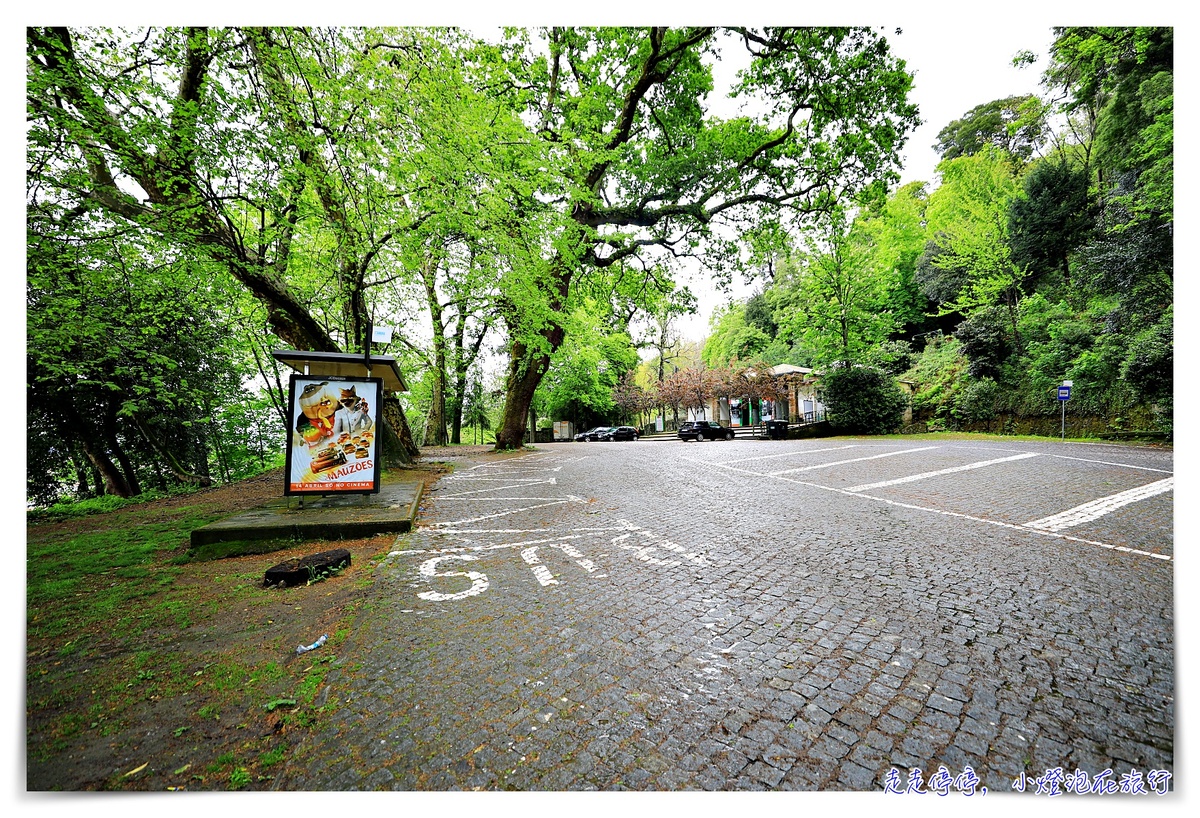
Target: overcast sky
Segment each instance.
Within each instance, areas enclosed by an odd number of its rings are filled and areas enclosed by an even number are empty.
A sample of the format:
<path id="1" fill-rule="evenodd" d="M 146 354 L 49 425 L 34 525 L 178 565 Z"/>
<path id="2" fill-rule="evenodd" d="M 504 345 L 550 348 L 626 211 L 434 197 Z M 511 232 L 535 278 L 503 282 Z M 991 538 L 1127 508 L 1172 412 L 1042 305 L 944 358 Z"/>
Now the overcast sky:
<path id="1" fill-rule="evenodd" d="M 951 31 L 947 26 L 924 23 L 902 27 L 901 35 L 889 37 L 894 53 L 906 62 L 908 70 L 915 75 L 911 98 L 918 104 L 923 125 L 913 132 L 903 153 L 905 158 L 902 182 L 932 181 L 938 157 L 932 147 L 941 129 L 979 104 L 1019 94 L 1041 94 L 1040 81 L 1052 35 L 1049 26 L 1011 23 L 989 24 L 986 38 Z M 1036 65 L 1020 68 L 1012 66 L 1013 55 L 1025 49 L 1040 57 Z"/>

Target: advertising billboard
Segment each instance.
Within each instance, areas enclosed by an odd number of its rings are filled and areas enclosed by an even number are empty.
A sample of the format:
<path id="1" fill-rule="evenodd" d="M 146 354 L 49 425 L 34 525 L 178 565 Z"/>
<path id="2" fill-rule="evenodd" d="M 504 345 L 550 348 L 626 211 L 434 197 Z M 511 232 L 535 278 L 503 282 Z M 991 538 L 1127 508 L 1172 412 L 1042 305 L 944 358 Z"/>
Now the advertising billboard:
<path id="1" fill-rule="evenodd" d="M 285 472 L 286 476 L 285 495 L 348 493 L 374 493 L 379 491 L 379 461 L 376 437 L 376 421 L 382 384 L 378 378 L 322 377 L 294 375 L 290 379 L 289 399 L 290 419 Z"/>

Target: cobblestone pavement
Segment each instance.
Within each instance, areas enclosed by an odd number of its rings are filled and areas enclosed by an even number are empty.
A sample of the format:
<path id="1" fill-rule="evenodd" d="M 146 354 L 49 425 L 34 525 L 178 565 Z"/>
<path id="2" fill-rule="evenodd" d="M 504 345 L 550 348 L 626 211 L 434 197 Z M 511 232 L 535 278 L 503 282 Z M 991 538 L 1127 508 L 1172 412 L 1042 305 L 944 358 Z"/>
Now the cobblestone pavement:
<path id="1" fill-rule="evenodd" d="M 822 440 L 552 444 L 508 461 L 464 462 L 426 496 L 416 530 L 401 537 L 378 569 L 373 602 L 341 653 L 322 695 L 335 706 L 330 726 L 300 747 L 306 766 L 276 780 L 280 789 L 763 790 L 875 790 L 908 785 L 911 768 L 920 768 L 927 788 L 941 766 L 959 791 L 970 791 L 968 767 L 991 793 L 1052 786 L 1046 771 L 1089 772 L 1088 786 L 1164 788 L 1174 765 L 1172 451 L 1100 445 L 952 440 L 826 439 Z"/>

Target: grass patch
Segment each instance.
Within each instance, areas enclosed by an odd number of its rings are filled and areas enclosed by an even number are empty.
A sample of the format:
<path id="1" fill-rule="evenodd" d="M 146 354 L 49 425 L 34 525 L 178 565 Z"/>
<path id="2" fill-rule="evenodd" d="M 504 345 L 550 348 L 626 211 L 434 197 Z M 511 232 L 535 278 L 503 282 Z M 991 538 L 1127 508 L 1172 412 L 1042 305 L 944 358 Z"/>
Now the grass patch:
<path id="1" fill-rule="evenodd" d="M 209 686 L 218 691 L 227 691 L 239 689 L 243 686 L 250 673 L 247 668 L 239 664 L 227 662 L 218 662 L 208 668 L 203 672 Z"/>
<path id="2" fill-rule="evenodd" d="M 336 657 L 332 655 L 326 655 L 312 663 L 306 670 L 304 676 L 296 689 L 296 697 L 303 704 L 311 705 L 330 668 L 330 664 Z"/>
<path id="3" fill-rule="evenodd" d="M 332 549 L 333 543 L 319 540 L 297 543 L 259 543 L 265 547 L 293 546 L 284 556 L 231 556 L 221 561 L 195 562 L 190 554 L 190 533 L 201 525 L 278 499 L 282 474 L 150 503 L 112 502 L 28 517 L 26 543 L 26 738 L 29 786 L 34 789 L 266 789 L 266 782 L 287 774 L 293 747 L 309 729 L 321 727 L 337 704 L 314 707 L 333 665 L 328 646 L 319 655 L 296 657 L 294 647 L 326 631 L 339 644 L 350 634 L 349 622 L 370 585 L 372 560 L 387 552 L 394 538 L 387 536 L 338 541 L 354 555 L 351 567 L 315 587 L 265 588 L 262 572 L 283 558 Z M 139 760 L 114 776 L 111 758 L 127 752 Z"/>
<path id="4" fill-rule="evenodd" d="M 273 766 L 281 762 L 286 754 L 286 748 L 283 746 L 278 746 L 259 755 L 258 760 L 260 766 L 265 768 Z"/>

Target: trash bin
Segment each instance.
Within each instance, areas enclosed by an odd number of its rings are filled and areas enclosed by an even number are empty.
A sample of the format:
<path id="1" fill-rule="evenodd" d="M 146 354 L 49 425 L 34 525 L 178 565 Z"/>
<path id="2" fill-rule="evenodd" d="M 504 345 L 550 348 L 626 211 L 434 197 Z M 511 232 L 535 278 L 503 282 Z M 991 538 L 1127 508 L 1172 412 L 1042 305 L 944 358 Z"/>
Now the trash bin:
<path id="1" fill-rule="evenodd" d="M 769 438 L 775 440 L 784 440 L 787 436 L 787 432 L 788 422 L 781 420 L 766 421 Z"/>

